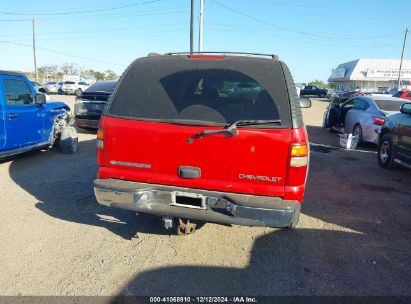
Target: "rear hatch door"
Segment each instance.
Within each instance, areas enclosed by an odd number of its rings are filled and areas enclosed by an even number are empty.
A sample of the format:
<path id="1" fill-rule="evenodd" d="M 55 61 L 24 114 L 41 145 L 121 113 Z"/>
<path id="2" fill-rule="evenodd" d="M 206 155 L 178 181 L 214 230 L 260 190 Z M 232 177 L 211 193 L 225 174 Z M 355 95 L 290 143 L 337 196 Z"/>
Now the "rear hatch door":
<path id="1" fill-rule="evenodd" d="M 105 131 L 105 140 L 106 162 L 111 177 L 143 182 L 231 192 L 278 196 L 283 196 L 292 134 L 289 102 L 280 63 L 264 59 L 257 59 L 246 61 L 236 58 L 220 60 L 199 60 L 170 56 L 165 58 L 153 60 L 149 58 L 138 60 L 126 72 L 119 84 L 107 114 L 104 118 L 101 126 Z M 238 127 L 235 136 L 223 130 L 226 125 L 243 119 L 250 120 L 281 120 L 281 123 L 265 123 Z M 188 178 L 181 173 L 188 168 L 197 172 L 195 178 Z M 209 133 L 217 130 L 223 131 L 219 133 Z M 206 132 L 208 136 L 198 136 Z"/>

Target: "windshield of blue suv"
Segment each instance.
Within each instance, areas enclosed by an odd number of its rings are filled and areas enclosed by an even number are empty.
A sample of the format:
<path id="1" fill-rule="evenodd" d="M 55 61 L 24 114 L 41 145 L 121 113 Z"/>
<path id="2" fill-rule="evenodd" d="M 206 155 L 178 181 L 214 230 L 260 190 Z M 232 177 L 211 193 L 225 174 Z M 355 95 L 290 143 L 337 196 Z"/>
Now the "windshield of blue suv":
<path id="1" fill-rule="evenodd" d="M 181 61 L 174 59 L 166 61 L 162 64 L 150 64 L 150 60 L 142 60 L 142 64 L 136 64 L 134 68 L 127 71 L 120 81 L 108 113 L 113 116 L 126 118 L 159 121 L 185 121 L 222 125 L 232 123 L 238 120 L 280 120 L 285 123 L 289 122 L 290 107 L 284 79 L 278 76 L 281 71 L 279 65 L 267 65 L 267 60 L 250 63 L 246 61 L 240 64 L 239 60 L 218 62 L 209 60 Z"/>

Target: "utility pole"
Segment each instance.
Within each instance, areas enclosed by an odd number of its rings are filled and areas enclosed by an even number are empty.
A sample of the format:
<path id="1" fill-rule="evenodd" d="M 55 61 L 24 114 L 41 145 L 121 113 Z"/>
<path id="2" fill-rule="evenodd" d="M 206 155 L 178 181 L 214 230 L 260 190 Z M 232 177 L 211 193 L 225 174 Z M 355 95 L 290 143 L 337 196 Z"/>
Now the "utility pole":
<path id="1" fill-rule="evenodd" d="M 402 50 L 400 64 L 399 72 L 398 83 L 398 89 L 400 89 L 401 73 L 402 69 L 403 57 L 406 41 L 408 32 L 408 29 L 406 29 L 404 38 Z"/>
<path id="2" fill-rule="evenodd" d="M 203 48 L 203 23 L 204 5 L 204 0 L 200 0 L 200 4 L 199 19 L 199 35 L 198 48 L 198 52 L 202 52 Z"/>
<path id="3" fill-rule="evenodd" d="M 38 75 L 36 59 L 36 55 L 35 38 L 35 20 L 33 17 L 32 21 L 32 25 L 33 41 L 33 50 L 34 64 L 35 76 L 35 80 L 38 81 Z"/>
<path id="4" fill-rule="evenodd" d="M 194 32 L 193 34 L 194 28 L 194 0 L 191 0 L 191 9 L 190 26 L 190 53 L 193 53 L 193 40 Z"/>

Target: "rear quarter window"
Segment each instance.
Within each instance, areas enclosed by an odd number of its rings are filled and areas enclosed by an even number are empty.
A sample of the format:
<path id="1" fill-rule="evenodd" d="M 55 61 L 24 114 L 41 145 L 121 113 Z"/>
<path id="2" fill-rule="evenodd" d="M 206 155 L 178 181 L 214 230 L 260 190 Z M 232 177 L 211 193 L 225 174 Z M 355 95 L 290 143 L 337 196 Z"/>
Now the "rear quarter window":
<path id="1" fill-rule="evenodd" d="M 171 121 L 189 121 L 193 124 L 211 124 L 222 125 L 244 119 L 251 120 L 268 120 L 281 119 L 283 126 L 290 126 L 290 108 L 288 95 L 281 66 L 265 59 L 249 60 L 234 59 L 216 60 L 200 60 L 177 58 L 163 58 L 159 59 L 146 58 L 135 61 L 122 76 L 108 111 L 108 115 L 138 120 Z"/>
<path id="2" fill-rule="evenodd" d="M 375 100 L 375 102 L 380 109 L 384 111 L 400 111 L 401 105 L 405 102 L 407 102 L 404 100 Z"/>

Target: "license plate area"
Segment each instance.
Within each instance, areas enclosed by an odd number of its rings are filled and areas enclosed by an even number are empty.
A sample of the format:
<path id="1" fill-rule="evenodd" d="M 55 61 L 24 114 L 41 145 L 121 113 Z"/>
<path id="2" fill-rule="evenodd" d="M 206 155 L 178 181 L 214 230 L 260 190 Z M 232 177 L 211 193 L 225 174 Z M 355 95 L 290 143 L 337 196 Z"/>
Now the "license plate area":
<path id="1" fill-rule="evenodd" d="M 103 104 L 93 103 L 94 104 L 90 104 L 90 109 L 93 110 L 102 110 L 104 106 Z"/>
<path id="2" fill-rule="evenodd" d="M 189 208 L 198 209 L 206 209 L 206 198 L 204 195 L 193 193 L 182 192 L 178 191 L 175 191 L 171 193 L 171 205 L 176 206 Z"/>

